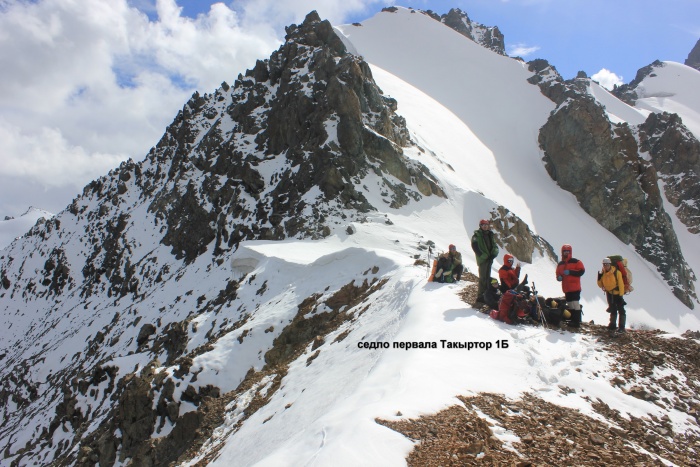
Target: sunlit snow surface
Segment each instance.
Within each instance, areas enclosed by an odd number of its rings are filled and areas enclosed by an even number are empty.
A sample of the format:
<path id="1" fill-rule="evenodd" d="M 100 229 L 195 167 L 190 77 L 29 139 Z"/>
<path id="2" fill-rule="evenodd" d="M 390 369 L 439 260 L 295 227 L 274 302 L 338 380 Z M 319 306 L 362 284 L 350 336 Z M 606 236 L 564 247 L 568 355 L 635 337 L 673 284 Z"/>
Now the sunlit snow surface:
<path id="1" fill-rule="evenodd" d="M 268 403 L 247 419 L 233 436 L 225 437 L 243 417 L 240 407 L 229 406 L 225 422 L 213 436 L 224 444 L 213 466 L 401 466 L 413 445 L 407 438 L 375 422 L 376 418 L 394 419 L 432 413 L 460 401 L 455 397 L 489 391 L 516 397 L 525 392 L 598 418 L 587 401 L 600 399 L 622 413 L 668 415 L 679 430 L 695 426 L 679 412 L 662 412 L 657 405 L 628 396 L 610 384 L 609 357 L 590 336 L 500 323 L 468 306 L 457 295 L 463 285 L 427 283 L 428 270 L 415 259 L 429 260 L 453 242 L 462 253 L 468 270 L 477 271 L 468 241 L 479 220 L 501 204 L 513 212 L 556 249 L 568 242 L 588 269 L 583 279 L 584 320 L 606 321 L 604 294 L 594 285 L 601 258 L 615 252 L 626 255 L 634 272 L 636 291 L 628 297 L 628 326 L 660 328 L 670 333 L 700 328 L 697 316 L 677 300 L 655 270 L 585 213 L 572 195 L 559 189 L 543 168 L 537 134 L 555 105 L 526 81 L 531 75 L 524 63 L 490 52 L 424 15 L 400 8 L 397 13 L 381 13 L 359 26 L 342 26 L 346 40 L 370 64 L 375 79 L 385 94 L 396 99 L 417 146 L 405 149 L 406 155 L 426 165 L 439 180 L 448 198 L 425 197 L 398 210 L 388 208 L 375 191 L 367 190 L 368 201 L 383 211 L 369 213 L 363 221 L 335 227 L 331 237 L 318 241 L 243 242 L 235 252 L 226 252 L 220 265 L 212 261 L 211 249 L 188 265 L 174 259 L 155 230 L 147 202 L 128 191 L 123 202 L 132 207 L 126 233 L 130 237 L 133 258 L 140 268 L 170 271 L 139 300 L 93 297 L 86 300 L 74 292 L 49 303 L 44 299 L 12 302 L 3 309 L 0 335 L 6 362 L 19 354 L 33 360 L 27 376 L 37 383 L 41 394 L 60 400 L 60 388 L 52 387 L 51 376 L 77 359 L 99 332 L 122 333 L 119 341 L 102 344 L 111 357 L 93 364 L 117 366 L 117 379 L 147 365 L 152 355 L 134 352 L 136 335 L 143 324 L 181 322 L 203 301 L 213 300 L 230 280 L 241 280 L 235 300 L 197 315 L 187 326 L 188 353 L 209 342 L 208 334 L 242 323 L 192 360 L 197 386 L 216 385 L 223 394 L 236 388 L 249 370 L 264 368 L 264 355 L 307 298 L 317 293 L 326 298 L 347 284 L 386 280 L 382 288 L 345 313 L 354 316 L 325 338 L 317 357 L 309 365 L 310 348 L 292 364 Z M 559 296 L 562 291 L 554 276 L 555 262 L 536 253 L 531 264 L 522 267 L 543 296 Z M 612 121 L 638 124 L 650 109 L 628 107 L 594 84 L 590 92 L 604 105 Z M 91 226 L 85 220 L 60 239 L 70 264 L 84 264 L 90 251 L 80 235 Z M 12 250 L 27 271 L 45 268 L 41 241 L 15 242 Z M 13 434 L 10 452 L 15 454 L 33 435 L 33 426 L 48 426 L 50 414 L 37 410 L 24 421 L 25 430 Z M 104 414 L 108 408 L 89 395 L 77 395 L 77 406 L 85 413 Z M 680 238 L 687 258 L 695 270 L 700 272 L 700 261 L 687 252 L 700 250 L 697 235 Z M 257 390 L 270 390 L 270 377 L 237 398 L 243 408 Z M 403 343 L 426 343 L 437 348 L 404 350 Z M 276 170 L 273 162 L 260 164 L 267 178 Z M 437 249 L 429 259 L 425 245 L 434 241 Z M 55 442 L 73 435 L 58 428 Z M 173 374 L 175 367 L 159 366 L 155 372 Z M 446 348 L 453 341 L 477 348 Z M 190 403 L 181 403 L 180 414 L 196 408 Z M 174 395 L 178 401 L 187 384 L 180 384 Z M 166 424 L 155 437 L 167 435 L 172 427 Z M 513 441 L 513 434 L 502 433 L 503 440 Z M 501 266 L 503 250 L 493 269 Z M 559 385 L 573 389 L 565 395 Z M 71 219 L 66 211 L 58 219 Z"/>

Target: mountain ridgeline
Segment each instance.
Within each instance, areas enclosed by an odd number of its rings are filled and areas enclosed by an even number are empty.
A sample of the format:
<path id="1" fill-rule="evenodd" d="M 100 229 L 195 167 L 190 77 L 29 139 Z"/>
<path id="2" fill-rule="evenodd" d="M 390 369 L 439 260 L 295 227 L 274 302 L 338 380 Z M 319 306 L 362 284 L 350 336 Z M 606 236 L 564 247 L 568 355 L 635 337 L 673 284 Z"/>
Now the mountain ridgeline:
<path id="1" fill-rule="evenodd" d="M 317 350 L 331 331 L 356 318 L 346 311 L 378 292 L 386 281 L 374 264 L 368 265 L 361 278 L 335 290 L 318 281 L 318 292 L 290 305 L 294 315 L 258 329 L 249 323 L 265 312 L 270 288 L 292 288 L 293 277 L 283 284 L 249 272 L 247 263 L 226 269 L 247 240 L 320 239 L 339 233 L 354 234 L 351 223 L 364 223 L 369 215 L 428 199 L 438 203 L 448 198 L 443 183 L 415 158 L 408 157 L 403 149 L 417 147 L 397 110 L 400 103 L 382 93 L 363 58 L 350 54 L 329 23 L 312 11 L 301 24 L 288 26 L 284 44 L 268 58 L 210 94 L 194 94 L 142 162 L 129 161 L 87 186 L 65 211 L 31 229 L 27 235 L 0 252 L 0 323 L 12 337 L 0 354 L 0 437 L 4 463 L 12 465 L 166 465 L 195 459 L 204 464 L 222 447 L 209 439 L 232 411 L 237 413 L 227 428 L 232 434 L 279 389 L 289 363 L 306 349 Z M 611 123 L 602 108 L 585 93 L 587 77 L 564 81 L 547 62 L 531 61 L 532 83 L 557 104 L 539 137 L 548 174 L 564 189 L 572 192 L 589 215 L 655 265 L 681 302 L 692 308 L 697 299 L 694 273 L 685 262 L 659 187 L 692 233 L 700 233 L 698 143 L 675 114 L 653 114 L 638 128 Z M 501 245 L 525 262 L 536 256 L 557 259 L 553 247 L 513 212 L 499 205 L 490 214 Z M 501 32 L 474 22 L 458 9 L 443 15 L 425 13 L 501 56 L 506 54 Z M 241 361 L 222 370 L 231 389 L 202 380 L 212 376 L 194 361 L 234 334 Z M 269 336 L 269 349 L 251 348 L 247 332 Z M 620 96 L 633 96 L 634 89 L 619 88 Z M 206 455 L 199 451 L 209 441 Z"/>
<path id="2" fill-rule="evenodd" d="M 626 123 L 616 124 L 611 122 L 602 106 L 587 91 L 589 79 L 583 75 L 568 81 L 563 80 L 554 67 L 544 60 L 536 60 L 529 63 L 530 70 L 536 73 L 529 81 L 538 84 L 544 94 L 558 105 L 540 131 L 539 141 L 544 154 L 545 165 L 551 177 L 564 189 L 575 195 L 582 208 L 623 242 L 633 245 L 642 257 L 654 265 L 673 290 L 675 296 L 691 309 L 697 301 L 695 286 L 696 276 L 685 261 L 670 215 L 666 210 L 660 186 L 664 189 L 666 198 L 677 210 L 675 214 L 692 234 L 700 233 L 700 143 L 684 125 L 678 115 L 651 113 L 643 124 L 633 127 Z M 614 90 L 619 98 L 633 105 L 635 86 L 648 74 L 664 63 L 656 62 L 641 71 L 633 82 Z"/>
<path id="3" fill-rule="evenodd" d="M 33 230 L 2 253 L 2 292 L 4 325 L 18 336 L 10 350 L 0 356 L 3 366 L 0 393 L 4 458 L 16 465 L 27 462 L 88 465 L 108 465 L 129 458 L 144 466 L 174 462 L 195 440 L 194 432 L 204 419 L 197 410 L 178 417 L 180 401 L 195 402 L 220 394 L 218 388 L 208 387 L 191 392 L 173 391 L 188 374 L 193 357 L 245 322 L 251 311 L 240 305 L 237 316 L 219 320 L 207 335 L 207 343 L 188 353 L 192 318 L 206 312 L 216 312 L 236 299 L 241 278 L 210 279 L 209 290 L 189 305 L 188 298 L 194 291 L 176 292 L 180 279 L 214 272 L 244 240 L 319 239 L 359 221 L 377 208 L 367 198 L 378 200 L 386 207 L 397 208 L 424 197 L 445 197 L 442 188 L 422 164 L 403 156 L 402 146 L 412 145 L 403 119 L 395 114 L 397 102 L 384 96 L 373 80 L 368 64 L 349 53 L 330 25 L 312 11 L 301 25 L 288 26 L 285 43 L 267 60 L 259 62 L 229 86 L 226 82 L 212 94 L 194 94 L 142 163 L 130 161 L 88 185 L 66 210 Z M 153 377 L 158 355 L 164 355 L 164 363 L 179 368 L 174 378 Z M 112 362 L 117 355 L 134 355 L 147 362 L 127 371 Z M 37 363 L 64 352 L 59 369 L 49 370 L 48 381 Z M 151 440 L 151 435 L 167 419 L 176 426 L 167 437 Z M 62 336 L 35 349 L 36 342 L 62 328 Z M 16 441 L 27 427 L 29 412 L 33 434 L 23 441 Z M 71 433 L 56 443 L 56 431 Z"/>
<path id="4" fill-rule="evenodd" d="M 286 43 L 267 60 L 260 61 L 230 88 L 226 83 L 212 95 L 194 95 L 147 159 L 157 167 L 153 179 L 161 182 L 149 210 L 168 225 L 164 241 L 178 257 L 191 261 L 215 239 L 214 253 L 231 248 L 246 239 L 318 238 L 329 235 L 331 230 L 326 220 L 335 215 L 350 219 L 374 209 L 357 185 L 371 173 L 380 178 L 381 191 L 389 204 L 398 207 L 423 196 L 444 196 L 440 188 L 423 167 L 402 157 L 401 147 L 410 143 L 403 119 L 395 114 L 396 102 L 384 96 L 373 82 L 369 66 L 359 58 L 349 54 L 328 23 L 312 12 L 302 25 L 287 28 Z M 192 173 L 203 174 L 199 187 L 192 183 Z M 315 197 L 311 192 L 316 188 L 321 191 Z"/>

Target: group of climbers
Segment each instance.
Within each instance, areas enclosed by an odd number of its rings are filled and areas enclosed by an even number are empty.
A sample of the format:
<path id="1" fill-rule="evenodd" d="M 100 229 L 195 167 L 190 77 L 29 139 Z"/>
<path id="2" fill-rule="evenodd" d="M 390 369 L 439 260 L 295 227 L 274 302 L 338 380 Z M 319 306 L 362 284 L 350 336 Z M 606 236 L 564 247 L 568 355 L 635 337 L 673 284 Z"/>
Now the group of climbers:
<path id="1" fill-rule="evenodd" d="M 521 264 L 510 253 L 503 256 L 503 264 L 498 271 L 498 279 L 491 277 L 492 264 L 500 252 L 489 220 L 482 219 L 471 237 L 471 245 L 474 252 L 479 272 L 476 309 L 487 305 L 489 309 L 496 310 L 504 307 L 504 302 L 509 302 L 506 307 L 530 307 L 536 320 L 536 305 L 547 303 L 540 297 L 529 297 L 530 290 L 527 286 L 527 277 L 520 283 Z M 610 315 L 609 330 L 616 333 L 625 333 L 626 316 L 624 295 L 631 290 L 631 275 L 626 267 L 626 260 L 618 256 L 604 258 L 602 268 L 598 275 L 597 284 L 605 292 L 608 305 L 607 311 Z M 568 320 L 569 327 L 580 328 L 582 318 L 581 293 L 581 278 L 586 272 L 582 261 L 574 257 L 571 245 L 566 244 L 561 247 L 561 260 L 557 265 L 555 273 L 556 280 L 560 282 L 564 295 L 563 300 L 549 300 L 554 304 L 561 303 L 564 318 Z M 450 245 L 448 252 L 439 256 L 433 280 L 437 282 L 454 282 L 459 281 L 464 270 L 461 255 L 454 245 Z M 511 319 L 503 319 L 509 323 Z M 526 295 L 529 300 L 523 300 Z"/>

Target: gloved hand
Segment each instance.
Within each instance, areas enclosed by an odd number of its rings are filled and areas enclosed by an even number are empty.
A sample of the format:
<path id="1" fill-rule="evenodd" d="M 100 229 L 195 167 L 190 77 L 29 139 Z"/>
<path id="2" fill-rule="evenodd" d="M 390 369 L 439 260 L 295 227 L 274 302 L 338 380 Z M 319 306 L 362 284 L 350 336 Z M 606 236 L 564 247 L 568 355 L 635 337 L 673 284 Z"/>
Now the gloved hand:
<path id="1" fill-rule="evenodd" d="M 560 283 L 563 279 L 564 278 L 560 275 L 558 276 L 557 277 L 557 281 L 560 281 Z"/>
<path id="2" fill-rule="evenodd" d="M 564 275 L 568 275 L 566 276 L 570 275 L 570 271 L 569 270 L 565 270 L 564 273 Z"/>

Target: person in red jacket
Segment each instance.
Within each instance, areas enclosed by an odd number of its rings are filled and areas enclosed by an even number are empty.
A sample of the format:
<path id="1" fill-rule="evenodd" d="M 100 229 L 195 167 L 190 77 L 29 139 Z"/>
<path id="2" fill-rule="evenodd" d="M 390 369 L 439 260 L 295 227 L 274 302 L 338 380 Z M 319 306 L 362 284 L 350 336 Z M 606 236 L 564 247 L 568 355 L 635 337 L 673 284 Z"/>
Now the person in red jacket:
<path id="1" fill-rule="evenodd" d="M 562 259 L 558 264 L 556 271 L 556 277 L 558 281 L 562 282 L 562 289 L 566 298 L 566 307 L 570 310 L 571 316 L 570 326 L 575 327 L 580 327 L 581 319 L 581 307 L 580 303 L 581 289 L 581 283 L 580 278 L 586 272 L 583 263 L 572 256 L 572 249 L 571 245 L 566 244 L 561 247 L 561 255 Z"/>
<path id="2" fill-rule="evenodd" d="M 504 265 L 499 269 L 500 287 L 501 292 L 504 293 L 508 290 L 514 289 L 518 286 L 521 267 L 519 262 L 514 268 L 514 257 L 509 254 L 504 254 Z"/>

